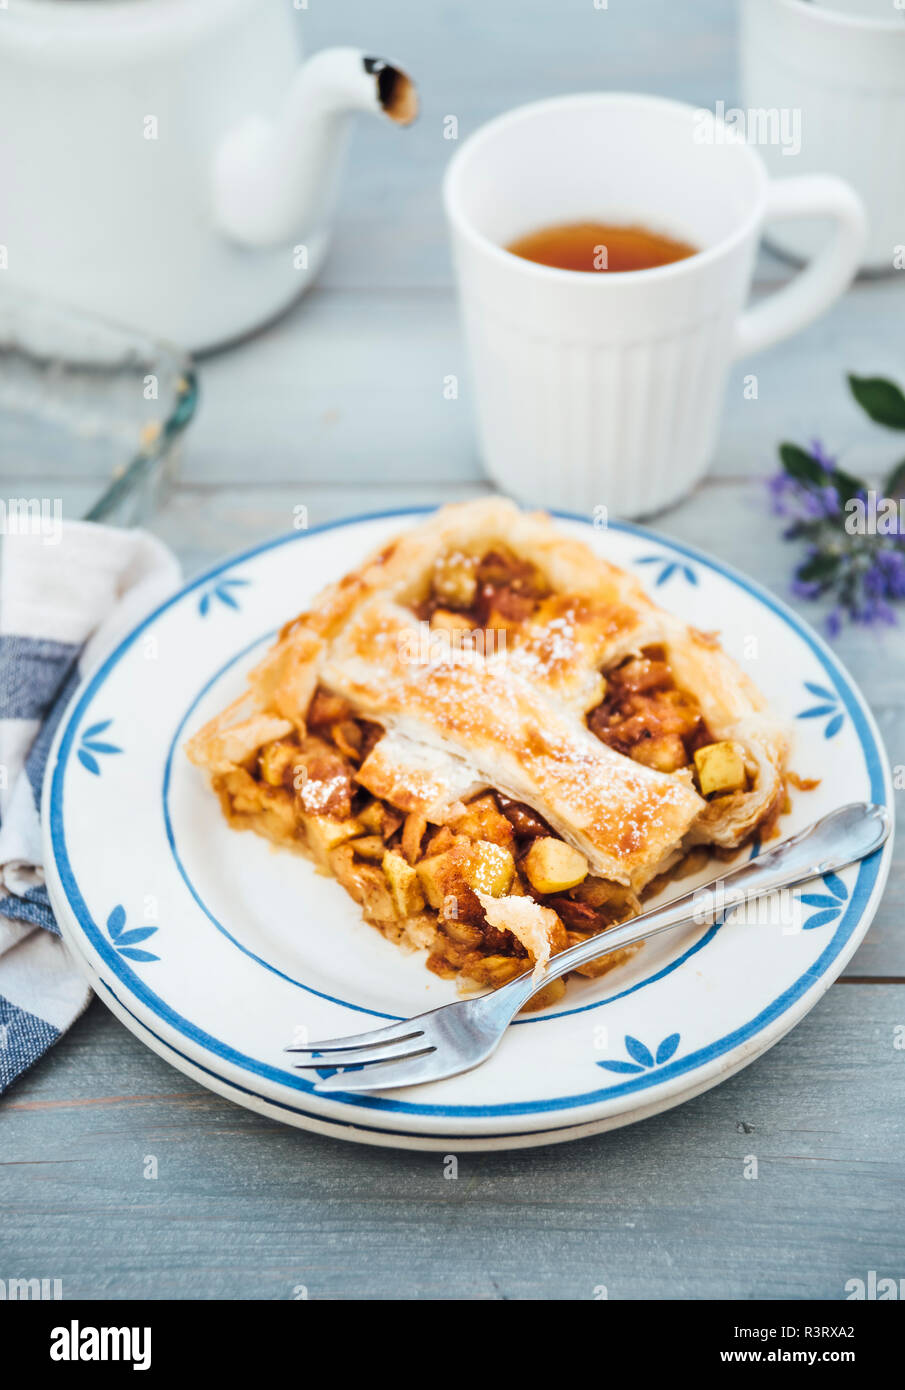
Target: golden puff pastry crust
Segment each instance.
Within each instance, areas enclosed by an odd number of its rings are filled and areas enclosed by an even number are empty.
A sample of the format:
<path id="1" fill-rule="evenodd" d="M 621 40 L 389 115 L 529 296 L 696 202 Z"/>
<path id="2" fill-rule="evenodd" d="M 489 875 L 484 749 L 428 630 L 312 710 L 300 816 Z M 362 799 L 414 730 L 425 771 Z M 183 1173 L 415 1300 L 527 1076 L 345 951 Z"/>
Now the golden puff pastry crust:
<path id="1" fill-rule="evenodd" d="M 247 696 L 196 734 L 187 748 L 193 761 L 218 776 L 243 768 L 268 739 L 305 735 L 311 698 L 318 688 L 342 699 L 376 731 L 357 768 L 355 784 L 409 815 L 440 826 L 482 789 L 490 788 L 537 811 L 557 835 L 584 854 L 594 874 L 637 892 L 696 843 L 732 849 L 775 820 L 783 802 L 788 736 L 754 685 L 715 641 L 653 604 L 636 578 L 602 558 L 593 548 L 560 531 L 546 514 L 526 512 L 500 497 L 446 506 L 368 557 L 359 567 L 325 589 L 305 612 L 285 626 L 272 650 L 251 674 Z M 608 745 L 589 726 L 590 713 L 601 705 L 613 670 L 651 651 L 670 672 L 677 698 L 695 702 L 708 740 L 735 747 L 745 766 L 743 785 L 707 800 L 696 783 L 693 762 L 664 771 Z M 505 635 L 505 643 L 461 640 L 473 619 L 436 604 L 438 579 L 475 572 L 497 551 L 538 576 L 531 601 L 510 617 L 494 615 L 490 632 Z"/>

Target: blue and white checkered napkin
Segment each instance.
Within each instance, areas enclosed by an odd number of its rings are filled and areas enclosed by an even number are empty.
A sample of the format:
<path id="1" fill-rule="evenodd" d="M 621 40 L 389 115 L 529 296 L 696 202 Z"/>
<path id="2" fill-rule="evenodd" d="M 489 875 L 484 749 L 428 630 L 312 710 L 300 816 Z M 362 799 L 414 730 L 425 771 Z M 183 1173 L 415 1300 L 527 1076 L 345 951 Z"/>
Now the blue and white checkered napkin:
<path id="1" fill-rule="evenodd" d="M 78 522 L 39 534 L 5 535 L 0 574 L 0 1093 L 47 1050 L 85 1009 L 91 992 L 63 945 L 44 884 L 40 822 L 41 783 L 54 731 L 80 679 L 147 611 L 176 587 L 181 575 L 173 555 L 151 535 Z"/>

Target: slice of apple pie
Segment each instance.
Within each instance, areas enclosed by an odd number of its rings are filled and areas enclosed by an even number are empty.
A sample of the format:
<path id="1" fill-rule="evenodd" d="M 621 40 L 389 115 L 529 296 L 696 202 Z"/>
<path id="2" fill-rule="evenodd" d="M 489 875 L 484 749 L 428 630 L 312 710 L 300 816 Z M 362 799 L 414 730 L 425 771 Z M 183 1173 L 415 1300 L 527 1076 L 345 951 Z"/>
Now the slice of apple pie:
<path id="1" fill-rule="evenodd" d="M 208 772 L 229 822 L 306 853 L 351 894 L 369 920 L 394 942 L 427 950 L 430 970 L 475 986 L 499 984 L 573 943 L 636 914 L 643 894 L 717 854 L 771 831 L 785 800 L 786 735 L 757 690 L 711 636 L 697 631 L 651 603 L 638 581 L 556 527 L 549 518 L 496 498 L 448 506 L 405 533 L 319 595 L 308 611 L 286 625 L 271 651 L 249 676 L 247 693 L 191 738 L 188 756 Z M 613 953 L 583 971 L 594 976 L 620 963 L 632 950 Z M 548 1003 L 564 986 L 550 984 Z"/>

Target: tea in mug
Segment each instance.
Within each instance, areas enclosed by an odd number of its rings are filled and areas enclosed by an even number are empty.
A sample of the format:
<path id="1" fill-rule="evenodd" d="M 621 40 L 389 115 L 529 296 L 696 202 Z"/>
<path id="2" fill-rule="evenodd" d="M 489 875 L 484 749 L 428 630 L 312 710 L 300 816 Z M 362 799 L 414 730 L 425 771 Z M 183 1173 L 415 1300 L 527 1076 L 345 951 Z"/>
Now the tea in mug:
<path id="1" fill-rule="evenodd" d="M 595 222 L 579 222 L 554 225 L 519 238 L 505 248 L 513 254 L 545 266 L 582 272 L 605 271 L 620 273 L 647 269 L 665 265 L 688 258 L 696 253 L 697 247 L 638 225 L 620 225 Z"/>

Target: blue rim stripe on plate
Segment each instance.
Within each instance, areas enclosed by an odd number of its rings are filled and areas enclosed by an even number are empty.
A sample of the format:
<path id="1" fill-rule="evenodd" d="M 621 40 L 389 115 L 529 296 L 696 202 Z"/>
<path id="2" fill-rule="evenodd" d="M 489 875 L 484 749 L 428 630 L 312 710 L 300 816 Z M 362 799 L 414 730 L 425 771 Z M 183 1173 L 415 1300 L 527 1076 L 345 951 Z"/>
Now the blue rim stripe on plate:
<path id="1" fill-rule="evenodd" d="M 64 776 L 77 729 L 85 710 L 113 667 L 147 627 L 170 608 L 217 575 L 270 550 L 326 531 L 381 520 L 430 513 L 432 507 L 415 507 L 368 514 L 332 522 L 267 541 L 204 572 L 154 610 L 110 654 L 86 684 L 65 719 L 65 726 L 50 777 L 50 835 L 56 868 L 71 911 L 96 952 L 119 981 L 161 1020 L 221 1060 L 268 1081 L 310 1094 L 315 1083 L 245 1055 L 186 1020 L 155 994 L 113 949 L 94 922 L 79 889 L 68 858 L 62 814 Z M 455 1118 L 547 1113 L 580 1107 L 642 1091 L 681 1076 L 739 1046 L 777 1018 L 819 980 L 850 937 L 877 880 L 884 850 L 861 862 L 849 903 L 830 942 L 812 966 L 758 1015 L 720 1039 L 661 1068 L 618 1084 L 571 1096 L 485 1106 L 420 1105 L 371 1095 L 336 1096 L 345 1105 L 394 1113 Z M 796 632 L 818 659 L 849 712 L 866 759 L 872 800 L 889 804 L 879 749 L 857 696 L 829 648 L 789 608 L 756 583 L 693 548 L 669 539 L 666 544 L 750 593 Z M 631 522 L 610 522 L 611 528 L 661 543 L 664 539 Z M 554 513 L 564 519 L 590 524 L 586 518 L 570 513 Z"/>

